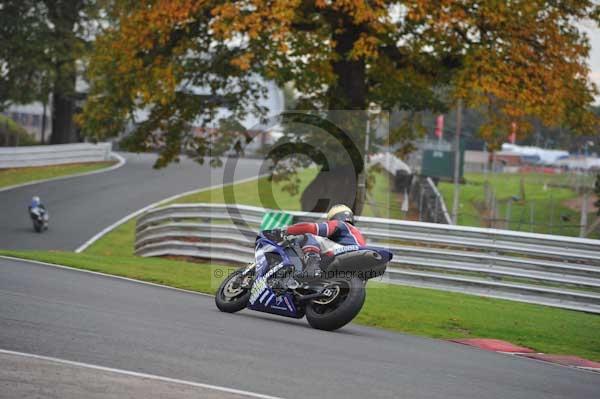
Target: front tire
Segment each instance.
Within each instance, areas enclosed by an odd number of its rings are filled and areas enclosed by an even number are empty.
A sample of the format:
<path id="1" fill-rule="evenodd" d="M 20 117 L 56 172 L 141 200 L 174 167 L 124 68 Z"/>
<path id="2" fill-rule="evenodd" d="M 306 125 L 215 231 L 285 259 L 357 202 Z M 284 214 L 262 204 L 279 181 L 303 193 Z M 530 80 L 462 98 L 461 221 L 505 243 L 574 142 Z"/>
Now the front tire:
<path id="1" fill-rule="evenodd" d="M 34 220 L 33 223 L 34 231 L 38 233 L 41 233 L 43 229 L 43 224 L 41 222 L 37 221 Z"/>
<path id="2" fill-rule="evenodd" d="M 364 281 L 357 277 L 354 277 L 349 280 L 343 280 L 335 281 L 332 285 L 338 291 L 334 298 L 330 300 L 314 300 L 306 307 L 306 318 L 312 328 L 323 330 L 332 331 L 340 328 L 352 321 L 361 310 L 365 300 L 366 295 Z"/>
<path id="3" fill-rule="evenodd" d="M 231 274 L 222 282 L 215 295 L 215 302 L 218 309 L 223 312 L 230 313 L 238 312 L 246 307 L 250 298 L 251 292 L 250 288 L 244 288 L 240 286 L 241 280 L 243 278 L 242 273 L 242 269 L 240 269 Z M 251 276 L 246 276 L 246 278 L 251 278 Z"/>

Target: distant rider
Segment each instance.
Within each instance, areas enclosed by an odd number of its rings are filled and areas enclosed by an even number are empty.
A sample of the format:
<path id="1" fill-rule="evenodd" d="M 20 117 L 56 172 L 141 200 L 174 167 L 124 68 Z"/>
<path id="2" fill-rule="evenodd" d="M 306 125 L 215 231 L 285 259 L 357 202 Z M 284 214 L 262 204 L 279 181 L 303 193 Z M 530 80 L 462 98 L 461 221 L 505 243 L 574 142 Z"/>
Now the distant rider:
<path id="1" fill-rule="evenodd" d="M 30 203 L 28 207 L 29 212 L 30 211 L 37 208 L 42 209 L 45 213 L 46 209 L 45 207 L 41 202 L 40 197 L 36 196 L 33 196 Z"/>
<path id="2" fill-rule="evenodd" d="M 329 257 L 334 256 L 334 249 L 340 245 L 345 246 L 353 245 L 362 246 L 366 246 L 366 241 L 362 234 L 354 225 L 354 215 L 352 210 L 348 206 L 341 204 L 332 206 L 327 214 L 327 222 L 317 223 L 300 223 L 289 226 L 283 230 L 275 229 L 270 232 L 276 236 L 281 237 L 285 234 L 292 235 L 304 235 L 300 242 L 304 255 L 304 262 L 305 268 L 300 275 L 309 279 L 320 276 L 322 255 Z"/>

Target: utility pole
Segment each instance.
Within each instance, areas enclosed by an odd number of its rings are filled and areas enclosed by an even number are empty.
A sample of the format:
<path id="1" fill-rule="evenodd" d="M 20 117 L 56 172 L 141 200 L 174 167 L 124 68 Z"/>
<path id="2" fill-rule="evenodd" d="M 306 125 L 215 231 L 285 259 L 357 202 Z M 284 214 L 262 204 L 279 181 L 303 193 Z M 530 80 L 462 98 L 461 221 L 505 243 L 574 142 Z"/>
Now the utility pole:
<path id="1" fill-rule="evenodd" d="M 361 214 L 363 210 L 367 200 L 367 186 L 366 188 L 368 161 L 368 154 L 370 141 L 371 127 L 370 116 L 371 115 L 367 114 L 366 129 L 364 148 L 363 166 L 363 170 L 359 178 L 359 183 L 358 183 L 360 194 L 360 204 L 359 209 L 354 210 L 357 214 Z"/>
<path id="2" fill-rule="evenodd" d="M 370 102 L 367 112 L 366 130 L 364 146 L 363 171 L 359 177 L 358 186 L 360 202 L 356 205 L 355 213 L 361 214 L 367 199 L 367 179 L 369 155 L 371 130 L 376 130 L 378 127 L 378 123 L 373 123 L 372 119 L 377 118 L 381 111 L 381 108 L 376 104 Z"/>
<path id="3" fill-rule="evenodd" d="M 588 186 L 587 188 L 588 166 L 587 160 L 588 154 L 588 150 L 589 146 L 594 144 L 593 142 L 587 141 L 584 146 L 584 164 L 582 172 L 583 174 L 583 181 L 581 185 L 582 193 L 580 223 L 580 237 L 584 237 L 586 236 L 588 220 L 587 221 L 588 205 Z"/>
<path id="4" fill-rule="evenodd" d="M 454 149 L 455 153 L 454 158 L 454 193 L 453 198 L 452 217 L 452 221 L 455 226 L 458 220 L 459 197 L 460 193 L 460 141 L 462 118 L 462 99 L 458 99 L 457 103 L 456 128 L 455 132 Z"/>
<path id="5" fill-rule="evenodd" d="M 581 237 L 585 237 L 586 235 L 587 226 L 588 200 L 588 191 L 584 184 L 583 189 L 581 206 L 580 223 L 580 232 L 579 236 Z"/>
<path id="6" fill-rule="evenodd" d="M 43 102 L 43 111 L 41 125 L 41 144 L 45 144 L 45 140 L 46 120 L 47 122 L 46 115 L 47 101 L 46 98 Z"/>

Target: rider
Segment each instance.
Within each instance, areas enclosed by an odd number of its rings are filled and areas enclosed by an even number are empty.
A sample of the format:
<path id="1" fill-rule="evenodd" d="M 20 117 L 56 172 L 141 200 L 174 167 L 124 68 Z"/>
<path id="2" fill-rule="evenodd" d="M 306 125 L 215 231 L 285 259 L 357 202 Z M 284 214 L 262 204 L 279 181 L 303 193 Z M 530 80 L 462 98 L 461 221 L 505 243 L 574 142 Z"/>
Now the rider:
<path id="1" fill-rule="evenodd" d="M 32 209 L 39 208 L 43 210 L 44 211 L 46 210 L 45 206 L 42 204 L 39 196 L 33 196 L 30 203 L 28 207 L 28 210 L 31 211 Z"/>
<path id="2" fill-rule="evenodd" d="M 342 204 L 338 204 L 331 207 L 327 215 L 327 222 L 317 223 L 300 223 L 289 226 L 283 231 L 279 230 L 273 231 L 276 234 L 286 233 L 290 235 L 303 235 L 303 239 L 300 243 L 304 254 L 304 261 L 305 267 L 301 276 L 310 278 L 320 276 L 321 272 L 320 266 L 321 262 L 321 254 L 329 257 L 334 255 L 334 250 L 337 244 L 345 246 L 351 245 L 366 246 L 366 241 L 359 230 L 354 225 L 354 215 L 352 210 L 347 206 Z"/>

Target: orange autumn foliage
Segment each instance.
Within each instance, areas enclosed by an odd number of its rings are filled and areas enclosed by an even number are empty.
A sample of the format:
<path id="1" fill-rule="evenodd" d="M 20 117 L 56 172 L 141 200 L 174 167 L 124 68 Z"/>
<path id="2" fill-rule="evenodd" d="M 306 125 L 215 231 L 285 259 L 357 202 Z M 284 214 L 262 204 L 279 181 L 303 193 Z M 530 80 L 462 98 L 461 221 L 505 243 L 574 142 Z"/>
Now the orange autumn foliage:
<path id="1" fill-rule="evenodd" d="M 188 122 L 213 119 L 216 107 L 227 107 L 236 115 L 266 112 L 254 104 L 264 90 L 256 76 L 279 83 L 293 82 L 302 107 L 362 109 L 370 102 L 376 102 L 386 109 L 399 109 L 414 112 L 427 109 L 444 110 L 461 97 L 469 107 L 487 109 L 487 120 L 479 132 L 493 146 L 498 143 L 498 130 L 506 130 L 514 120 L 524 132 L 533 116 L 550 125 L 565 125 L 581 132 L 596 128 L 597 121 L 588 108 L 597 91 L 588 78 L 589 41 L 577 28 L 577 21 L 597 19 L 598 9 L 590 0 L 561 0 L 554 2 L 538 0 L 415 0 L 411 1 L 309 0 L 181 1 L 157 0 L 130 1 L 115 0 L 109 14 L 114 22 L 97 38 L 96 51 L 89 66 L 92 90 L 81 119 L 85 130 L 101 137 L 116 134 L 134 109 L 149 108 L 151 117 L 138 130 L 137 141 L 142 142 L 158 129 L 167 130 L 174 147 L 181 139 Z M 203 87 L 201 96 L 190 87 Z M 205 142 L 200 149 L 207 152 L 210 145 Z M 211 102 L 204 94 L 220 100 Z"/>

